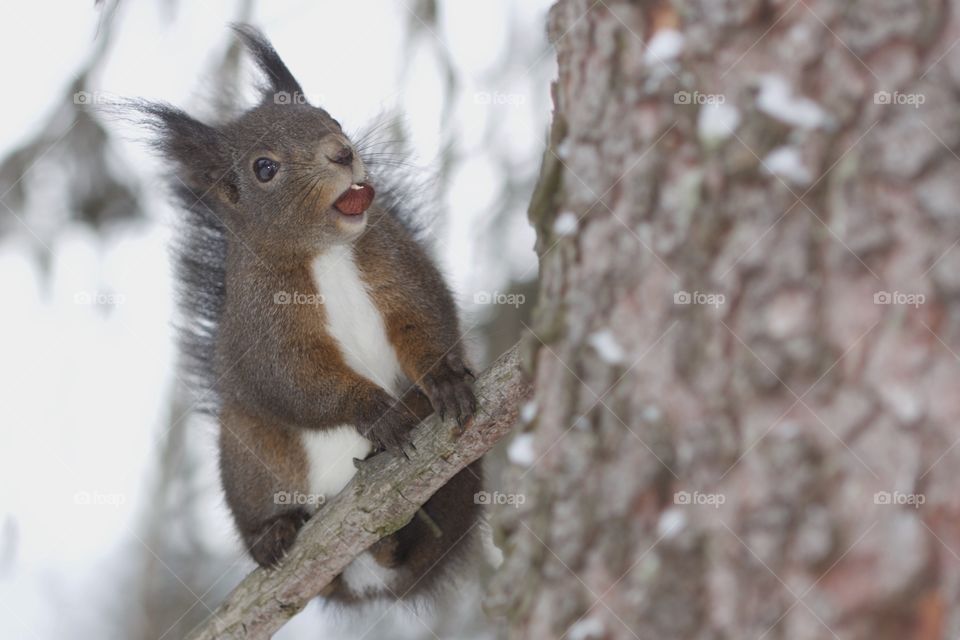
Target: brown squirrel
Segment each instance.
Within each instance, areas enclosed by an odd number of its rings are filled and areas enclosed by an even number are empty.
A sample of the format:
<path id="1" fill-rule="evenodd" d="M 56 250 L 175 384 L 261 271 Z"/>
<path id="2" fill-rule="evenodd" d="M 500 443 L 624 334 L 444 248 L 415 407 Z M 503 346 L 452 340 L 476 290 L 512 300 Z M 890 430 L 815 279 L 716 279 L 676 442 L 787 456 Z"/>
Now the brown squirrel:
<path id="1" fill-rule="evenodd" d="M 323 109 L 305 102 L 300 85 L 263 35 L 251 26 L 236 25 L 235 30 L 268 81 L 259 104 L 233 120 L 213 127 L 167 104 L 139 102 L 134 106 L 154 131 L 157 150 L 173 164 L 175 194 L 186 213 L 175 252 L 181 314 L 181 346 L 190 372 L 210 400 L 203 407 L 218 418 L 221 478 L 226 499 L 247 549 L 258 564 L 269 568 L 280 562 L 316 506 L 343 489 L 356 471 L 355 462 L 381 450 L 404 451 L 410 430 L 432 412 L 455 417 L 461 427 L 477 409 L 452 295 L 401 211 L 405 197 L 367 172 L 378 163 L 365 160 L 334 118 Z M 475 524 L 482 515 L 474 497 L 482 481 L 479 461 L 460 472 L 421 507 L 427 517 L 415 519 L 353 561 L 327 590 L 325 596 L 345 603 L 428 594 L 440 578 L 467 557 L 476 542 Z"/>

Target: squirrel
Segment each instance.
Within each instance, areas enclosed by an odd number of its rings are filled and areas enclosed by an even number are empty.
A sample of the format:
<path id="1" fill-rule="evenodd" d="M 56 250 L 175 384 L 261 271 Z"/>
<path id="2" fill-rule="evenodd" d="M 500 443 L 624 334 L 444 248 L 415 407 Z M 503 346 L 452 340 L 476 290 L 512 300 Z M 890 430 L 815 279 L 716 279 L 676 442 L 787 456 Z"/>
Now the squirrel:
<path id="1" fill-rule="evenodd" d="M 257 105 L 228 122 L 209 125 L 166 103 L 139 101 L 133 106 L 153 134 L 153 145 L 172 167 L 174 193 L 185 215 L 173 250 L 181 319 L 180 342 L 186 368 L 207 399 L 202 408 L 218 420 L 221 484 L 238 532 L 253 559 L 264 568 L 278 565 L 317 506 L 343 489 L 364 459 L 382 450 L 405 452 L 411 429 L 432 413 L 455 418 L 461 429 L 477 409 L 453 297 L 439 270 L 422 245 L 403 206 L 408 196 L 374 175 L 376 155 L 367 160 L 329 112 L 304 100 L 302 88 L 262 32 L 248 25 L 232 25 L 267 80 Z M 352 561 L 324 592 L 326 599 L 348 603 L 428 595 L 472 555 L 481 511 L 474 497 L 482 485 L 480 460 L 458 473 L 422 506 L 423 513 Z"/>

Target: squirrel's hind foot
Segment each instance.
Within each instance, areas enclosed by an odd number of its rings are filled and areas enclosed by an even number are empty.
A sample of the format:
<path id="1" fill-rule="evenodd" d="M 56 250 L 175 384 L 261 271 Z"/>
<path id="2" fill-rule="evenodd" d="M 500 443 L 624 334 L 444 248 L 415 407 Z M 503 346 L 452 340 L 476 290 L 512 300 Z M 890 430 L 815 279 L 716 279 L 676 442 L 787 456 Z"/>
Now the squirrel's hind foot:
<path id="1" fill-rule="evenodd" d="M 249 549 L 251 555 L 260 566 L 268 568 L 277 566 L 292 546 L 299 531 L 309 518 L 309 514 L 304 509 L 296 509 L 282 513 L 267 520 L 254 535 L 250 536 Z"/>

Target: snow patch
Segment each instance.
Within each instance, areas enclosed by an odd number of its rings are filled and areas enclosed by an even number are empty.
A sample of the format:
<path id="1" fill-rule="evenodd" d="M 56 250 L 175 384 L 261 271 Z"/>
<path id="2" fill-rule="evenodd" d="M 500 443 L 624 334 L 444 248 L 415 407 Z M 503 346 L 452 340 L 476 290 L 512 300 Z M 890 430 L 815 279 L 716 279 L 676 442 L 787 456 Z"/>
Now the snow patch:
<path id="1" fill-rule="evenodd" d="M 609 364 L 619 364 L 623 362 L 625 358 L 625 354 L 623 349 L 609 328 L 590 335 L 588 342 L 598 353 L 603 361 Z"/>
<path id="2" fill-rule="evenodd" d="M 554 233 L 560 236 L 569 236 L 577 232 L 579 220 L 573 212 L 562 212 L 556 219 L 553 226 Z"/>
<path id="3" fill-rule="evenodd" d="M 800 152 L 794 147 L 785 146 L 777 148 L 767 155 L 763 162 L 765 169 L 773 175 L 778 176 L 791 183 L 802 186 L 810 184 L 813 180 L 812 172 L 804 164 Z"/>
<path id="4" fill-rule="evenodd" d="M 801 425 L 795 421 L 783 421 L 779 430 L 779 435 L 785 440 L 790 440 L 799 436 L 802 432 Z"/>
<path id="5" fill-rule="evenodd" d="M 648 65 L 659 63 L 667 63 L 676 59 L 682 52 L 684 48 L 684 35 L 678 31 L 671 29 L 663 29 L 656 32 L 653 36 L 648 45 L 646 53 L 646 61 Z"/>
<path id="6" fill-rule="evenodd" d="M 807 129 L 813 129 L 826 126 L 830 120 L 827 114 L 816 102 L 808 98 L 794 94 L 790 84 L 781 76 L 773 74 L 761 76 L 760 83 L 760 89 L 757 99 L 757 107 L 763 112 L 775 119 L 790 125 Z"/>
<path id="7" fill-rule="evenodd" d="M 571 640 L 599 640 L 605 636 L 605 627 L 601 620 L 592 617 L 580 620 L 570 627 L 566 635 Z"/>
<path id="8" fill-rule="evenodd" d="M 738 127 L 741 121 L 740 113 L 734 106 L 723 103 L 705 104 L 700 110 L 698 116 L 698 131 L 700 139 L 706 142 L 718 142 L 730 137 Z"/>
<path id="9" fill-rule="evenodd" d="M 642 411 L 641 416 L 646 421 L 652 423 L 660 421 L 663 416 L 663 414 L 659 407 L 652 405 L 647 405 Z"/>
<path id="10" fill-rule="evenodd" d="M 525 423 L 529 423 L 533 421 L 537 414 L 538 408 L 536 401 L 529 401 L 522 406 L 520 412 L 521 420 Z"/>
<path id="11" fill-rule="evenodd" d="M 507 455 L 510 462 L 517 465 L 526 466 L 532 465 L 536 459 L 535 450 L 533 444 L 534 439 L 532 434 L 527 433 L 523 433 L 516 436 L 510 444 L 507 451 Z"/>
<path id="12" fill-rule="evenodd" d="M 883 395 L 885 402 L 891 409 L 902 423 L 906 425 L 913 425 L 923 416 L 924 412 L 920 399 L 908 389 L 901 386 L 887 386 Z"/>
<path id="13" fill-rule="evenodd" d="M 659 535 L 663 538 L 669 539 L 673 538 L 683 530 L 687 523 L 686 517 L 682 511 L 675 506 L 664 511 L 659 518 L 657 526 Z"/>

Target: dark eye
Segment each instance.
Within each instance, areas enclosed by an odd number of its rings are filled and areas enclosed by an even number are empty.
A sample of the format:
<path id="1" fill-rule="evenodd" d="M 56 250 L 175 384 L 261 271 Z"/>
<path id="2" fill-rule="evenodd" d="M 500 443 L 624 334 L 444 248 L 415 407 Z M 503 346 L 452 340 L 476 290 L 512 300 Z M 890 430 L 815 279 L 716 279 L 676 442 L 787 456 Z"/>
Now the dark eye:
<path id="1" fill-rule="evenodd" d="M 257 178 L 261 182 L 268 182 L 273 179 L 279 169 L 279 163 L 269 158 L 262 157 L 255 160 L 253 167 L 254 172 Z"/>

